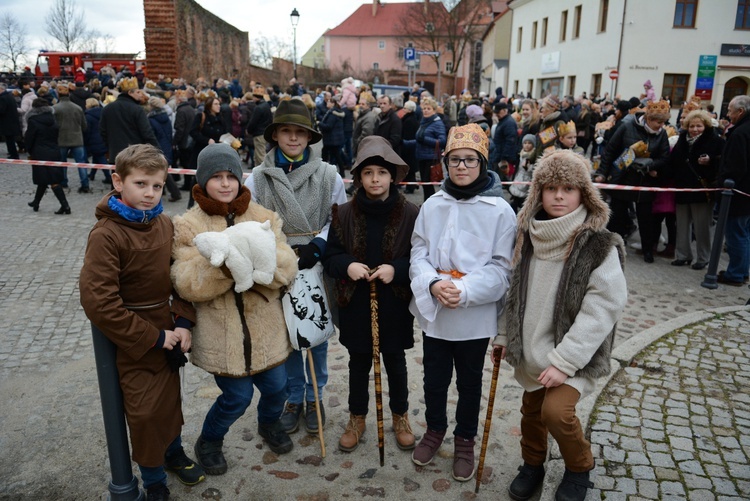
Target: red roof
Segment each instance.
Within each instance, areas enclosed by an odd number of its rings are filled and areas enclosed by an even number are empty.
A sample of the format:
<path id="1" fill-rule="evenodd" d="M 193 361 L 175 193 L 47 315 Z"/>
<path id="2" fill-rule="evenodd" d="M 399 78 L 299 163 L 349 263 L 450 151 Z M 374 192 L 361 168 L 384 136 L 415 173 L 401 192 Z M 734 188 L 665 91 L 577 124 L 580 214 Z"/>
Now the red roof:
<path id="1" fill-rule="evenodd" d="M 390 3 L 378 3 L 376 14 L 373 17 L 373 4 L 369 3 L 360 6 L 357 10 L 338 26 L 325 32 L 326 37 L 337 36 L 348 37 L 387 36 L 394 37 L 403 35 L 403 18 L 415 17 L 413 9 L 422 7 L 426 4 L 422 1 L 420 2 Z M 439 10 L 431 15 L 447 13 L 443 2 L 430 2 L 425 5 L 431 10 Z"/>

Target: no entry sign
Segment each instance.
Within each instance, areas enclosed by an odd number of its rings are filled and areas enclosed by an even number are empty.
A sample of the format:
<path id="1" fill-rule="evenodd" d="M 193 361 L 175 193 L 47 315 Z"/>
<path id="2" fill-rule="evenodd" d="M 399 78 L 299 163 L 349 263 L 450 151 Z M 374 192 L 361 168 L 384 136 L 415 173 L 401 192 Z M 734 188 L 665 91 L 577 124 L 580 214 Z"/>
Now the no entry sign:
<path id="1" fill-rule="evenodd" d="M 618 79 L 619 75 L 619 74 L 618 70 L 611 70 L 609 73 L 609 78 L 613 80 L 614 80 Z"/>

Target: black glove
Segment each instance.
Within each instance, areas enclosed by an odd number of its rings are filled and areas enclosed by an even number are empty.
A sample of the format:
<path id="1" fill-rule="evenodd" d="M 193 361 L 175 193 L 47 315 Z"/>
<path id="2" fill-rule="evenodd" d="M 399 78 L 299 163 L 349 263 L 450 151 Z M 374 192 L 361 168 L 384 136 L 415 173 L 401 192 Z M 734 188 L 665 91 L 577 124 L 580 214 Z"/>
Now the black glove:
<path id="1" fill-rule="evenodd" d="M 299 258 L 298 263 L 298 269 L 308 269 L 313 267 L 321 258 L 321 250 L 314 242 L 307 243 L 309 244 L 293 246 L 297 253 Z"/>
<path id="2" fill-rule="evenodd" d="M 633 167 L 639 172 L 645 173 L 651 170 L 654 162 L 652 158 L 636 158 L 633 162 Z"/>
<path id="3" fill-rule="evenodd" d="M 179 341 L 173 348 L 172 350 L 164 350 L 167 360 L 167 362 L 172 372 L 177 372 L 181 367 L 185 366 L 188 360 L 184 353 L 182 352 L 181 348 L 181 344 Z"/>

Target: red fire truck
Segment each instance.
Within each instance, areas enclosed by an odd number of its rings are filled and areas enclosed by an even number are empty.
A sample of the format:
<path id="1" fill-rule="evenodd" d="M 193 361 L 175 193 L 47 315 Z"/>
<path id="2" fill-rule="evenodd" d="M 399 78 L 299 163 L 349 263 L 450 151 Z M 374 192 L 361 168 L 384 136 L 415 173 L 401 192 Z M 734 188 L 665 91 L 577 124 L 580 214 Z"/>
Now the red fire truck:
<path id="1" fill-rule="evenodd" d="M 145 72 L 146 61 L 142 59 L 136 59 L 137 54 L 121 53 L 62 52 L 41 50 L 38 56 L 34 72 L 37 79 L 68 77 L 73 78 L 76 70 L 82 68 L 87 71 L 90 67 L 97 72 L 103 67 L 110 64 L 117 72 L 126 65 L 133 74 L 142 66 Z"/>

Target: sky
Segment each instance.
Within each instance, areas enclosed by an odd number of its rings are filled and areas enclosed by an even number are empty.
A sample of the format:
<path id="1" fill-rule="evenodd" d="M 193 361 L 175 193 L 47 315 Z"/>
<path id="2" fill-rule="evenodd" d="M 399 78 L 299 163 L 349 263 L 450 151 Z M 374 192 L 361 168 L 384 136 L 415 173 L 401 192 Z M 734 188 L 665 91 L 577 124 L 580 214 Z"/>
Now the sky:
<path id="1" fill-rule="evenodd" d="M 342 22 L 362 4 L 371 3 L 371 0 L 337 0 L 333 2 L 325 2 L 325 7 L 318 2 L 295 0 L 242 0 L 238 1 L 214 0 L 196 0 L 201 6 L 239 29 L 248 32 L 250 42 L 261 34 L 268 37 L 288 38 L 291 46 L 293 33 L 289 15 L 295 7 L 299 11 L 300 18 L 297 28 L 297 55 L 299 59 L 327 29 L 333 28 Z M 113 2 L 105 2 L 101 0 L 74 0 L 89 26 L 103 33 L 107 33 L 115 37 L 115 51 L 126 53 L 144 51 L 143 31 L 145 26 L 144 19 L 143 2 L 138 0 L 121 0 Z M 32 49 L 29 62 L 34 62 L 39 49 L 43 47 L 44 39 L 51 39 L 46 33 L 44 20 L 55 0 L 1 0 L 0 13 L 10 12 L 27 30 L 29 45 Z"/>

